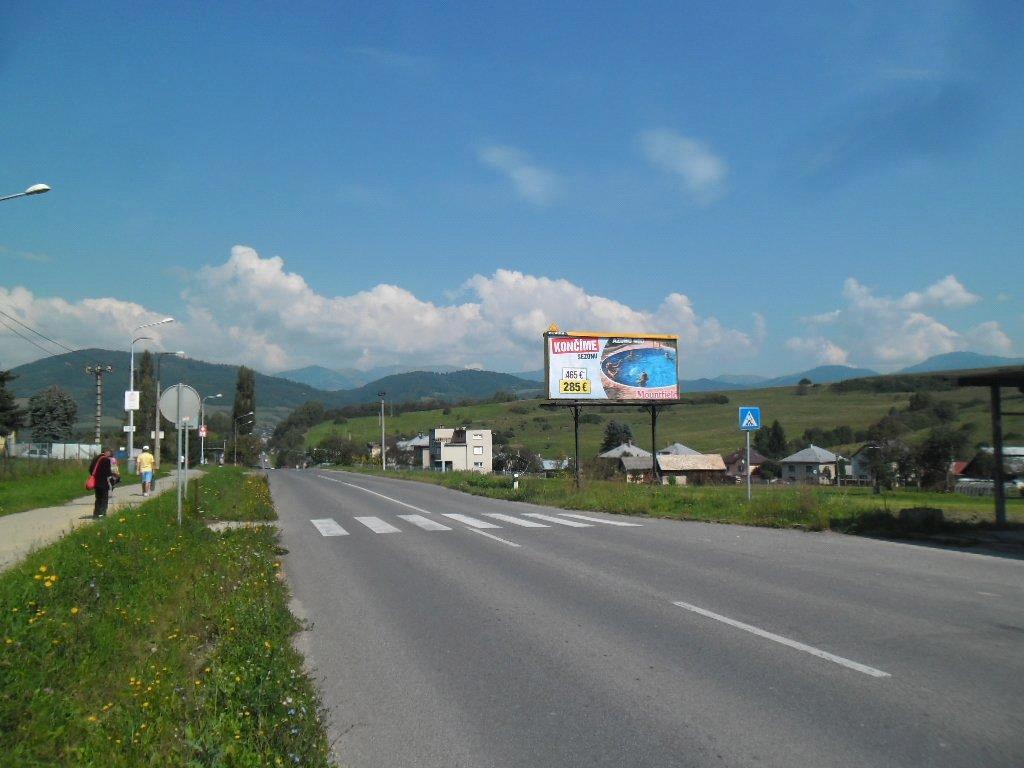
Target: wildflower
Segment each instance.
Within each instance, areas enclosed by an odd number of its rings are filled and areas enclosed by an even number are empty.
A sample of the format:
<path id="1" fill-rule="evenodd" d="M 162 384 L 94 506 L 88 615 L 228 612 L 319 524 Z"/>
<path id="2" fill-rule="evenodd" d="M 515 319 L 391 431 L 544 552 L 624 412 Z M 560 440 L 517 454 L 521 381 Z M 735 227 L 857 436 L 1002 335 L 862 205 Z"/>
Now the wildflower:
<path id="1" fill-rule="evenodd" d="M 39 568 L 39 572 L 42 573 L 46 573 L 48 569 L 46 565 L 41 565 Z"/>
<path id="2" fill-rule="evenodd" d="M 71 615 L 76 615 L 79 613 L 79 609 L 77 606 L 73 606 L 70 610 Z"/>

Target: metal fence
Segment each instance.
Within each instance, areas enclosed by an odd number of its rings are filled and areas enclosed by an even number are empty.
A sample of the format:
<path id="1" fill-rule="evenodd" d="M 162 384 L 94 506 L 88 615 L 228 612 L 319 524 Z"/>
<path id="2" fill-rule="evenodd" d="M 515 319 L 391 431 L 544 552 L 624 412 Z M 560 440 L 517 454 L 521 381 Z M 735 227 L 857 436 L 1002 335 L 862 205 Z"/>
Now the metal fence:
<path id="1" fill-rule="evenodd" d="M 100 446 L 93 443 L 56 443 L 20 442 L 13 445 L 13 456 L 22 458 L 64 460 L 88 460 L 99 454 Z"/>

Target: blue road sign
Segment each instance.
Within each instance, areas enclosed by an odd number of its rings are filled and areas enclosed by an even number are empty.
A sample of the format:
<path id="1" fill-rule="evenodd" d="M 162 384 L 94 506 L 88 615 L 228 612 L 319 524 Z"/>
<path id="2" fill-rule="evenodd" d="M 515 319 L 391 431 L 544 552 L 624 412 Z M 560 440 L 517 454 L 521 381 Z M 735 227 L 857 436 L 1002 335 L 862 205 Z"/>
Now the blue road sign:
<path id="1" fill-rule="evenodd" d="M 745 431 L 757 431 L 761 426 L 761 413 L 759 407 L 747 406 L 741 406 L 739 409 L 739 429 Z"/>

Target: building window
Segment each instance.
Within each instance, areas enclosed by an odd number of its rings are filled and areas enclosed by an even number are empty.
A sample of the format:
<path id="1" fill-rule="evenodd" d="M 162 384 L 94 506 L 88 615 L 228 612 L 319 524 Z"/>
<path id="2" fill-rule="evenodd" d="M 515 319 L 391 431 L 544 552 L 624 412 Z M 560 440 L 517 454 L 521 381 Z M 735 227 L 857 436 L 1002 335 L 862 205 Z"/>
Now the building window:
<path id="1" fill-rule="evenodd" d="M 476 440 L 482 440 L 483 438 L 482 434 L 478 433 L 474 433 L 476 434 L 473 434 L 473 439 Z"/>
<path id="2" fill-rule="evenodd" d="M 482 468 L 483 466 L 483 462 L 474 462 L 474 467 L 477 468 Z"/>
<path id="3" fill-rule="evenodd" d="M 473 453 L 476 455 L 482 455 L 483 453 L 483 447 L 481 446 L 474 446 L 473 449 Z"/>

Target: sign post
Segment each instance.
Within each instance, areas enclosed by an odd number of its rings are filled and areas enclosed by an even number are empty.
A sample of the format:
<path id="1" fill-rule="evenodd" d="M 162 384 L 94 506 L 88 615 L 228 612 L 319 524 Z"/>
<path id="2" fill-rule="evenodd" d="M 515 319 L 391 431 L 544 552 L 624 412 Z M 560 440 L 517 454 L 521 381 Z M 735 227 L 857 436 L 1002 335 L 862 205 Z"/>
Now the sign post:
<path id="1" fill-rule="evenodd" d="M 183 443 L 186 451 L 188 445 L 187 428 L 197 422 L 202 401 L 195 389 L 187 385 L 180 383 L 165 389 L 159 400 L 158 406 L 161 415 L 177 427 L 177 507 L 178 525 L 182 524 L 182 505 L 187 479 L 187 463 L 183 465 Z"/>
<path id="2" fill-rule="evenodd" d="M 752 499 L 751 480 L 750 441 L 750 432 L 758 430 L 761 426 L 761 413 L 759 407 L 749 406 L 741 406 L 738 413 L 739 423 L 739 428 L 746 433 L 746 478 L 748 502 Z"/>

